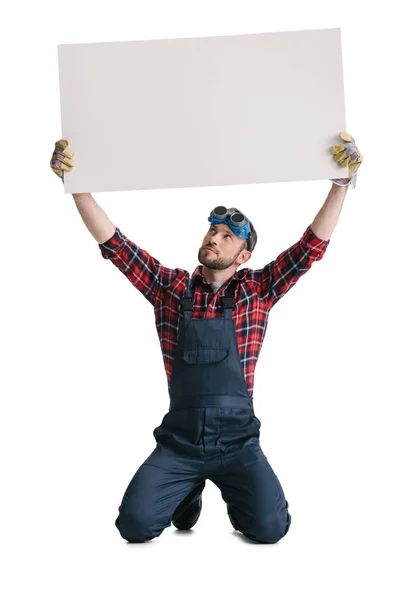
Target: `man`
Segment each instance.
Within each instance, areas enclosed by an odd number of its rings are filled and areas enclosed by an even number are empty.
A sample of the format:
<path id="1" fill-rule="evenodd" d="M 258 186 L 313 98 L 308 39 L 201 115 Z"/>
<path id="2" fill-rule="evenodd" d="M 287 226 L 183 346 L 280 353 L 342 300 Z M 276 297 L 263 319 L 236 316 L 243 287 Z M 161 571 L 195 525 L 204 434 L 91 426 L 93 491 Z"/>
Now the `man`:
<path id="1" fill-rule="evenodd" d="M 325 252 L 338 219 L 349 184 L 355 187 L 357 170 L 363 159 L 351 136 L 341 132 L 343 143 L 331 147 L 335 160 L 342 166 L 349 166 L 349 178 L 335 179 L 325 203 L 299 241 L 261 269 L 237 268 L 249 260 L 256 244 L 257 234 L 251 222 L 235 208 L 216 207 L 208 217 L 210 225 L 198 253 L 199 264 L 191 275 L 184 269 L 168 269 L 125 236 L 111 222 L 90 194 L 73 194 L 77 207 L 87 227 L 97 241 L 103 257 L 111 261 L 153 305 L 168 382 L 170 406 L 160 425 L 153 431 L 157 446 L 134 475 L 124 494 L 115 523 L 122 537 L 131 542 L 143 542 L 159 536 L 172 523 L 179 529 L 190 529 L 198 520 L 202 506 L 202 493 L 207 479 L 213 481 L 221 491 L 232 526 L 256 543 L 276 543 L 286 535 L 291 523 L 287 500 L 277 477 L 260 447 L 259 436 L 260 422 L 254 414 L 252 394 L 255 368 L 266 330 L 269 312 L 274 305 Z M 65 140 L 58 140 L 50 165 L 63 180 L 63 173 L 74 168 L 74 156 Z"/>

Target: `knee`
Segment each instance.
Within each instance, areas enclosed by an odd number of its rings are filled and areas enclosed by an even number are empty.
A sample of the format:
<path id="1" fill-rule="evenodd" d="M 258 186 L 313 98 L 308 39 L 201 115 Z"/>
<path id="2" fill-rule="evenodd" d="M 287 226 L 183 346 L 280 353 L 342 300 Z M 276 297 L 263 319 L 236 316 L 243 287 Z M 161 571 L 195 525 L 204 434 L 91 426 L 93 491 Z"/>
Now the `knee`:
<path id="1" fill-rule="evenodd" d="M 120 511 L 119 515 L 116 520 L 115 524 L 119 531 L 121 536 L 128 542 L 137 543 L 148 541 L 160 535 L 163 529 L 156 531 L 152 523 L 150 518 L 146 518 L 146 515 L 129 511 Z"/>
<path id="2" fill-rule="evenodd" d="M 260 521 L 251 533 L 247 533 L 243 532 L 246 537 L 257 543 L 272 544 L 276 543 L 284 537 L 288 531 L 291 523 L 291 517 L 289 513 L 288 512 L 283 520 L 281 515 L 267 515 Z"/>

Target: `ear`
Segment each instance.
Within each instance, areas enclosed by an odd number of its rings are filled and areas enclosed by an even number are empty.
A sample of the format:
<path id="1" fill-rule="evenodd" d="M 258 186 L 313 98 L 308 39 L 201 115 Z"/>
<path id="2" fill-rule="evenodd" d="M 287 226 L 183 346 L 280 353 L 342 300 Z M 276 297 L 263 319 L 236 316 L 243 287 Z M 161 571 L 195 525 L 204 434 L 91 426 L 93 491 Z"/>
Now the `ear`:
<path id="1" fill-rule="evenodd" d="M 251 257 L 252 253 L 249 251 L 244 249 L 239 256 L 240 264 L 246 263 Z"/>

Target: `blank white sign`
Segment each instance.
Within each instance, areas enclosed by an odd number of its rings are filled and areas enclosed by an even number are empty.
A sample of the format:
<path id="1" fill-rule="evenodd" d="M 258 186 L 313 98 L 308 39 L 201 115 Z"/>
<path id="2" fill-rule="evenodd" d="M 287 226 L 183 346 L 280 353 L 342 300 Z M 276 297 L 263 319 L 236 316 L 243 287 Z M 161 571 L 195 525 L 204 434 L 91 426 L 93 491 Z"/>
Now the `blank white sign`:
<path id="1" fill-rule="evenodd" d="M 58 49 L 62 129 L 62 138 L 69 140 L 76 162 L 75 169 L 65 175 L 64 193 L 246 184 L 269 182 L 329 179 L 348 176 L 348 169 L 339 167 L 332 157 L 330 146 L 339 142 L 338 133 L 346 130 L 340 28 L 318 30 L 194 38 L 59 45 Z"/>

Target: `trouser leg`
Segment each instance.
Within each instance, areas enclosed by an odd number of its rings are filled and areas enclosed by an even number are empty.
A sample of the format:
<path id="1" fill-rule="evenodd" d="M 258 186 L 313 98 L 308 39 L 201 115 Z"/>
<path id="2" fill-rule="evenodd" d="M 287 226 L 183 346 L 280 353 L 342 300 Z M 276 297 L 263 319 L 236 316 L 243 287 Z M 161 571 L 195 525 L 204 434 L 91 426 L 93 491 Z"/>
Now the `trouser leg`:
<path id="1" fill-rule="evenodd" d="M 280 483 L 277 477 L 257 442 L 241 450 L 237 450 L 223 457 L 224 471 L 211 479 L 220 488 L 222 497 L 227 504 L 228 513 L 234 527 L 240 531 L 250 540 L 260 543 L 276 543 L 285 536 L 289 529 L 291 522 L 291 516 L 288 511 L 289 506 Z"/>
<path id="2" fill-rule="evenodd" d="M 123 496 L 115 524 L 123 538 L 130 542 L 143 542 L 159 536 L 163 530 L 171 525 L 172 517 L 177 508 L 200 483 L 202 479 L 199 475 L 197 466 L 189 459 L 169 453 L 164 453 L 158 446 L 136 472 L 128 486 Z"/>

